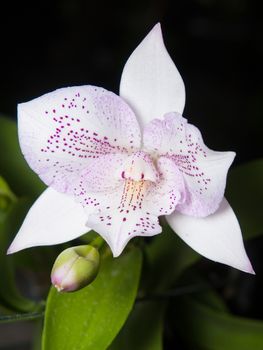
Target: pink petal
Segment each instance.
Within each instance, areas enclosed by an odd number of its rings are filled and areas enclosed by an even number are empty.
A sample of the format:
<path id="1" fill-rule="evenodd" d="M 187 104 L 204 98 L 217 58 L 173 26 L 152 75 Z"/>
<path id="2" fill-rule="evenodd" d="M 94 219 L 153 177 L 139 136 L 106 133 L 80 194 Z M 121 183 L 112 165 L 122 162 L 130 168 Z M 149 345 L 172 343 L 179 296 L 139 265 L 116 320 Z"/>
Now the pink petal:
<path id="1" fill-rule="evenodd" d="M 172 160 L 176 165 L 184 178 L 185 188 L 183 195 L 184 201 L 178 204 L 176 210 L 185 214 L 198 217 L 204 217 L 216 211 L 222 201 L 225 189 L 227 173 L 235 155 L 233 152 L 215 152 L 206 147 L 202 139 L 202 137 L 198 129 L 192 125 L 187 123 L 187 120 L 177 113 L 170 113 L 166 115 L 164 120 L 154 120 L 145 127 L 144 134 L 144 145 L 146 150 L 153 152 L 160 156 L 164 156 Z"/>
<path id="2" fill-rule="evenodd" d="M 134 110 L 138 118 L 141 125 L 144 125 L 154 118 L 161 118 L 166 113 L 172 111 L 182 113 L 185 105 L 185 90 L 183 81 L 177 69 L 169 55 L 164 45 L 160 24 L 157 24 L 134 51 L 129 58 L 123 70 L 120 86 L 120 96 L 124 98 Z"/>
<path id="3" fill-rule="evenodd" d="M 109 154 L 105 155 L 93 160 L 84 170 L 80 172 L 77 181 L 75 181 L 67 188 L 81 200 L 82 204 L 85 204 L 85 199 L 83 202 L 83 199 L 87 193 L 98 193 L 111 191 L 120 186 L 122 179 L 118 176 L 117 172 L 118 168 L 122 167 L 127 160 L 128 156 L 127 154 L 115 153 L 117 154 Z"/>
<path id="4" fill-rule="evenodd" d="M 245 251 L 239 224 L 233 211 L 228 203 L 224 198 L 217 212 L 205 218 L 195 218 L 176 212 L 166 217 L 169 224 L 178 235 L 191 247 L 199 253 L 207 258 L 233 267 L 245 272 L 255 274 Z"/>
<path id="5" fill-rule="evenodd" d="M 157 167 L 159 171 L 160 177 L 159 181 L 151 186 L 145 199 L 145 203 L 148 211 L 157 216 L 168 215 L 173 212 L 178 204 L 182 201 L 181 195 L 184 191 L 184 183 L 182 175 L 173 161 L 165 157 L 160 157 L 157 162 Z"/>
<path id="6" fill-rule="evenodd" d="M 63 88 L 26 103 L 20 104 L 18 108 L 19 134 L 20 144 L 25 157 L 31 167 L 47 185 L 51 186 L 61 192 L 67 192 L 70 185 L 77 180 L 79 173 L 99 157 L 114 153 L 125 153 L 130 152 L 140 147 L 141 140 L 140 131 L 136 118 L 129 106 L 118 96 L 102 88 L 91 86 L 80 86 L 82 87 Z"/>
<path id="7" fill-rule="evenodd" d="M 9 248 L 8 253 L 10 254 L 26 248 L 34 246 L 51 245 L 65 242 L 76 238 L 89 231 L 90 229 L 86 226 L 87 216 L 84 210 L 80 204 L 76 202 L 74 198 L 68 195 L 60 193 L 48 187 L 41 195 L 30 209 L 21 227 L 14 240 Z"/>

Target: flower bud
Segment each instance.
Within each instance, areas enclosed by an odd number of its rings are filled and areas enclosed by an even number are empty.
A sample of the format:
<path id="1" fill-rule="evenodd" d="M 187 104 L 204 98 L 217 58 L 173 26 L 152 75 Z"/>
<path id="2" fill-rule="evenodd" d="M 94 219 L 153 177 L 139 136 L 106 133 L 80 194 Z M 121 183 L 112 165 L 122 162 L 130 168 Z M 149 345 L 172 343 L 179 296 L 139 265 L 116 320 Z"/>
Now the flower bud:
<path id="1" fill-rule="evenodd" d="M 100 261 L 100 257 L 99 253 L 97 249 L 90 245 L 81 245 L 83 246 L 72 247 L 65 250 L 58 256 L 56 260 L 52 269 L 51 275 L 51 279 L 52 283 L 58 291 L 64 291 L 69 292 L 78 290 L 86 286 L 92 282 L 97 275 L 99 268 Z"/>

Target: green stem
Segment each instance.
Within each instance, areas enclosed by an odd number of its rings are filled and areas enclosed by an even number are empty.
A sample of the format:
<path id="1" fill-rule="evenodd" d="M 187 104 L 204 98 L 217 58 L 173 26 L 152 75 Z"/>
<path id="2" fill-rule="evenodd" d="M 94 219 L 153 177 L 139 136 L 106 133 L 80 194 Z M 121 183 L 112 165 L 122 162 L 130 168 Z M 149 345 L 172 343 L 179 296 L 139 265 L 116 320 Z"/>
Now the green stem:
<path id="1" fill-rule="evenodd" d="M 105 242 L 102 237 L 98 236 L 98 237 L 91 241 L 90 244 L 92 246 L 95 248 L 97 248 L 99 250 L 102 248 L 105 243 Z"/>
<path id="2" fill-rule="evenodd" d="M 2 315 L 0 315 L 0 324 L 3 323 L 8 323 L 22 321 L 32 320 L 36 319 L 41 318 L 44 316 L 44 311 L 40 312 L 36 312 L 21 314 Z"/>

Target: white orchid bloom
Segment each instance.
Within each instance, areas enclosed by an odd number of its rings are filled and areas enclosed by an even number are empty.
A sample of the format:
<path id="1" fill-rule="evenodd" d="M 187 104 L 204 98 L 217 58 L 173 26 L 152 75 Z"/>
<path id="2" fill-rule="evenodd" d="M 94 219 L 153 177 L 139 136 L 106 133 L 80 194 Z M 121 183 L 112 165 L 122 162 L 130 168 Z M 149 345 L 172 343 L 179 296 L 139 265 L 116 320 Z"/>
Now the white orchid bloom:
<path id="1" fill-rule="evenodd" d="M 130 56 L 123 70 L 120 87 L 120 97 L 100 87 L 86 86 L 63 88 L 18 106 L 18 126 L 21 149 L 28 163 L 48 187 L 31 208 L 8 252 L 12 253 L 33 246 L 57 244 L 71 240 L 93 229 L 101 235 L 109 245 L 115 257 L 119 256 L 129 240 L 136 236 L 152 236 L 162 232 L 158 217 L 165 215 L 170 226 L 192 248 L 207 258 L 229 265 L 246 272 L 254 273 L 245 251 L 239 224 L 232 209 L 223 197 L 226 183 L 227 172 L 235 156 L 234 152 L 215 152 L 206 147 L 199 130 L 182 117 L 185 101 L 185 90 L 183 80 L 164 46 L 161 29 L 158 23 Z"/>

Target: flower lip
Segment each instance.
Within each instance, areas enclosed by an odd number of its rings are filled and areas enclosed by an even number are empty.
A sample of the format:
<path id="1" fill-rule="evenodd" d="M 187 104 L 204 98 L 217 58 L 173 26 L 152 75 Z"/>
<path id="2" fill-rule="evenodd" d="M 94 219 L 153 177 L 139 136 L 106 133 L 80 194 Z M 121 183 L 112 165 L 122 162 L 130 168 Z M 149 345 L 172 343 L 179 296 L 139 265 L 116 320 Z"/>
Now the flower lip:
<path id="1" fill-rule="evenodd" d="M 158 172 L 150 155 L 142 151 L 137 151 L 130 155 L 127 159 L 125 163 L 118 169 L 117 173 L 117 177 L 124 180 L 141 181 L 146 181 L 157 182 L 159 178 Z"/>

